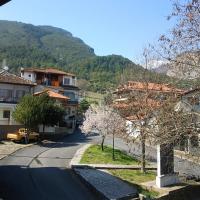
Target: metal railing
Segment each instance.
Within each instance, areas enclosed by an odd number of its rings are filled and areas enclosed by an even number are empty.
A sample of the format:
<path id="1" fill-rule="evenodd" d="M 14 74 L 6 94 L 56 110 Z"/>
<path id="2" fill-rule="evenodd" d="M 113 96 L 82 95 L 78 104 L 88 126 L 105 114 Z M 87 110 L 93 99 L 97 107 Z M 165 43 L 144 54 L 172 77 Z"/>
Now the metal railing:
<path id="1" fill-rule="evenodd" d="M 17 97 L 0 97 L 0 103 L 14 103 L 14 104 L 19 102 L 21 98 Z"/>

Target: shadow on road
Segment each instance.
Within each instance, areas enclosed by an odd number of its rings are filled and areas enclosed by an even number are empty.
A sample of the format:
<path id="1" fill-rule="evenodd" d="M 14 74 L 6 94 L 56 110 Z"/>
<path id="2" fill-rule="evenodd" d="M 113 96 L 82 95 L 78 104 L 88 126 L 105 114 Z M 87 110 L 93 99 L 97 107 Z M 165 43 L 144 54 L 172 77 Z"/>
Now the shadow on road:
<path id="1" fill-rule="evenodd" d="M 51 148 L 55 146 L 56 148 L 60 148 L 70 146 L 78 145 L 82 143 L 88 143 L 93 140 L 93 138 L 97 136 L 98 135 L 86 135 L 83 133 L 82 133 L 80 129 L 76 129 L 74 133 L 73 134 L 65 135 L 61 135 L 58 137 L 49 137 L 49 138 L 37 143 L 37 145 L 44 147 L 46 147 Z"/>
<path id="2" fill-rule="evenodd" d="M 45 199 L 52 200 L 58 199 L 60 200 L 64 199 L 71 200 L 90 200 L 97 199 L 93 195 L 79 180 L 73 173 L 71 169 L 62 169 L 54 167 L 30 168 L 25 167 L 21 166 L 0 166 L 0 199 L 10 200 L 14 200 L 18 199 L 23 200 L 41 200 Z"/>

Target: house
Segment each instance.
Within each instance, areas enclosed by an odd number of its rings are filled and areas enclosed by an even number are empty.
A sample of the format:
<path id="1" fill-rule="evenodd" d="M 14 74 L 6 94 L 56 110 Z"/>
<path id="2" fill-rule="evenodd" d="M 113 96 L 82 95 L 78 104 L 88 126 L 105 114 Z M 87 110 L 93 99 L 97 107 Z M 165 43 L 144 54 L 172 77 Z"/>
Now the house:
<path id="1" fill-rule="evenodd" d="M 144 106 L 148 108 L 148 110 L 154 110 L 162 105 L 162 103 L 170 97 L 172 97 L 176 99 L 180 98 L 182 94 L 184 94 L 185 91 L 171 86 L 168 84 L 149 83 L 143 82 L 129 81 L 127 84 L 121 85 L 118 87 L 114 93 L 115 99 L 113 103 L 114 103 L 114 107 L 119 109 L 123 111 L 123 110 L 128 111 L 126 112 L 127 116 L 124 117 L 128 117 L 130 116 L 128 112 L 130 110 L 131 110 L 131 105 L 129 105 L 129 102 L 130 98 L 135 98 L 132 101 L 135 107 L 140 108 L 144 107 Z M 143 97 L 142 99 L 140 98 Z"/>
<path id="2" fill-rule="evenodd" d="M 118 110 L 127 121 L 126 123 L 127 127 L 127 135 L 134 137 L 138 137 L 140 132 L 140 127 L 145 123 L 149 125 L 156 119 L 152 118 L 151 114 L 155 112 L 170 96 L 176 99 L 180 98 L 185 91 L 171 86 L 168 84 L 163 84 L 143 82 L 129 81 L 127 84 L 121 85 L 114 91 L 115 99 L 113 103 L 113 107 Z"/>
<path id="3" fill-rule="evenodd" d="M 178 104 L 177 104 L 175 109 L 178 110 L 182 109 L 182 110 L 186 112 L 190 112 L 192 111 L 198 113 L 200 113 L 200 88 L 197 88 L 193 89 L 186 91 L 183 93 L 182 92 L 181 98 Z"/>
<path id="4" fill-rule="evenodd" d="M 50 90 L 56 93 L 60 94 L 69 98 L 66 105 L 65 106 L 67 114 L 66 118 L 71 119 L 76 119 L 77 115 L 77 111 L 79 103 L 79 93 L 80 89 L 77 86 L 77 79 L 75 75 L 70 73 L 67 73 L 63 71 L 57 69 L 51 68 L 21 68 L 21 77 L 25 79 L 33 82 L 37 84 L 37 85 L 34 89 L 34 93 L 41 92 L 46 90 Z"/>
<path id="5" fill-rule="evenodd" d="M 61 94 L 55 92 L 47 89 L 48 90 L 46 90 L 39 92 L 34 93 L 34 96 L 39 96 L 45 94 L 46 94 L 51 98 L 55 100 L 58 105 L 62 105 L 64 108 L 67 104 L 67 102 L 70 98 Z"/>
<path id="6" fill-rule="evenodd" d="M 75 127 L 76 123 L 75 119 L 67 120 L 67 116 L 65 116 L 65 120 L 60 124 L 56 126 L 45 126 L 44 129 L 44 133 L 52 134 L 63 133 L 67 133 L 69 132 L 68 128 L 73 130 Z M 54 99 L 56 104 L 61 106 L 66 109 L 68 106 L 68 101 L 71 99 L 68 97 L 53 91 L 49 89 L 46 89 L 46 90 L 39 92 L 34 93 L 34 96 L 39 96 L 45 94 L 47 94 L 50 98 Z M 41 124 L 39 127 L 39 132 L 43 132 L 43 127 Z"/>
<path id="7" fill-rule="evenodd" d="M 130 96 L 131 93 L 137 94 L 138 93 L 146 93 L 146 92 L 155 94 L 157 99 L 162 100 L 166 99 L 165 98 L 165 97 L 172 95 L 175 97 L 179 97 L 181 94 L 185 92 L 184 90 L 173 87 L 169 84 L 162 84 L 158 83 L 144 82 L 128 81 L 127 84 L 120 85 L 116 90 L 116 91 L 113 93 L 118 95 L 118 97 L 123 98 Z"/>
<path id="8" fill-rule="evenodd" d="M 12 117 L 12 114 L 17 104 L 20 100 L 25 94 L 28 94 L 33 92 L 33 88 L 36 84 L 30 81 L 10 73 L 9 72 L 5 70 L 1 70 L 0 73 L 0 138 L 9 131 L 14 131 L 18 129 L 21 125 L 15 121 Z"/>
<path id="9" fill-rule="evenodd" d="M 180 111 L 194 113 L 195 118 L 194 119 L 195 122 L 198 127 L 200 127 L 200 88 L 196 88 L 184 92 L 181 96 L 181 98 L 180 100 L 175 107 L 176 112 L 177 111 Z M 190 138 L 183 138 L 183 139 L 179 144 L 179 149 L 182 150 L 186 150 L 186 151 L 195 153 L 196 150 L 199 151 L 198 147 L 200 146 L 200 133 L 197 137 L 193 136 Z"/>

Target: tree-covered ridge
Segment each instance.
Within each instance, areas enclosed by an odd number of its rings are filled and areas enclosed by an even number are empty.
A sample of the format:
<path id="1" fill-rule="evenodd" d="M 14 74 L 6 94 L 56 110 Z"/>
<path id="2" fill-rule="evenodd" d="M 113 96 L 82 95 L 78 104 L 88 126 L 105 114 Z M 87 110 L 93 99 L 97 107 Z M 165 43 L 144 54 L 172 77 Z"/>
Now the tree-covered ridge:
<path id="1" fill-rule="evenodd" d="M 128 59 L 121 56 L 115 55 L 111 55 L 107 56 L 98 56 L 83 60 L 76 63 L 72 64 L 67 67 L 67 70 L 71 71 L 77 74 L 79 78 L 85 79 L 89 82 L 88 84 L 88 88 L 89 90 L 98 91 L 103 91 L 114 88 L 115 87 L 120 83 L 126 80 L 132 76 L 136 77 L 140 74 L 141 74 L 144 69 L 142 67 L 135 64 L 131 61 Z"/>
<path id="2" fill-rule="evenodd" d="M 121 83 L 131 80 L 143 80 L 145 70 L 128 59 L 118 55 L 100 56 L 96 56 L 93 49 L 87 45 L 80 39 L 75 37 L 69 32 L 62 29 L 49 26 L 35 26 L 30 24 L 26 24 L 18 22 L 2 21 L 0 19 L 0 62 L 6 59 L 7 64 L 9 67 L 11 72 L 17 73 L 21 67 L 55 67 L 66 71 L 75 73 L 82 82 L 79 87 L 86 89 L 86 90 L 102 92 L 115 88 Z M 148 72 L 149 77 L 151 77 L 151 81 L 167 81 L 168 77 L 163 75 L 158 75 L 153 72 Z"/>
<path id="3" fill-rule="evenodd" d="M 71 33 L 62 29 L 49 26 L 35 26 L 30 24 L 26 24 L 17 22 L 4 21 L 0 21 L 0 40 L 1 54 L 3 49 L 5 51 L 4 56 L 7 60 L 8 64 L 14 64 L 12 67 L 16 68 L 15 62 L 11 61 L 16 58 L 15 52 L 17 55 L 16 49 L 21 48 L 17 51 L 22 51 L 23 54 L 27 50 L 29 51 L 25 54 L 29 54 L 31 58 L 29 62 L 40 62 L 40 57 L 37 61 L 37 57 L 34 56 L 38 52 L 44 56 L 42 63 L 45 63 L 47 56 L 47 65 L 50 59 L 51 63 L 54 64 L 58 62 L 65 64 L 71 63 L 81 59 L 90 57 L 95 55 L 93 49 L 87 45 L 79 38 L 73 37 Z M 10 54 L 9 51 L 13 51 Z M 21 57 L 21 58 L 23 62 L 23 57 Z M 31 59 L 34 58 L 34 60 Z"/>

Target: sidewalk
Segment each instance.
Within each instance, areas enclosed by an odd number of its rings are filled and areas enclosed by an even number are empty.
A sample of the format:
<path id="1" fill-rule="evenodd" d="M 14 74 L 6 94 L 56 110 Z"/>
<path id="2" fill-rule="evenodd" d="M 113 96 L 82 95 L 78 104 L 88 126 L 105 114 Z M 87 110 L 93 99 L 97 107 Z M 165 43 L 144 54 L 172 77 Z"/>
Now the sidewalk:
<path id="1" fill-rule="evenodd" d="M 33 145 L 33 143 L 31 144 L 20 144 L 9 141 L 0 141 L 0 160 L 13 153 L 20 149 Z"/>

